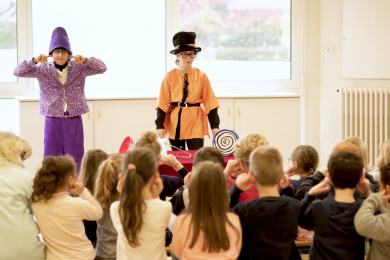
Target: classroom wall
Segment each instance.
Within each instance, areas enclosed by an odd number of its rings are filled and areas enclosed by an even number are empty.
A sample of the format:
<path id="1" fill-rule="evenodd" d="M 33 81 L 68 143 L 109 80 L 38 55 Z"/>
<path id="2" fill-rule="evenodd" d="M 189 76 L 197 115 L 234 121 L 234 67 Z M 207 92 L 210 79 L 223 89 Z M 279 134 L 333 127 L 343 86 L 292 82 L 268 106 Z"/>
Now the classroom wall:
<path id="1" fill-rule="evenodd" d="M 11 132 L 15 134 L 19 135 L 19 102 L 14 99 L 0 99 L 0 132 L 3 131 Z"/>
<path id="2" fill-rule="evenodd" d="M 343 37 L 343 1 L 337 0 L 307 0 L 306 19 L 306 63 L 307 73 L 306 77 L 307 83 L 306 87 L 307 97 L 307 122 L 307 143 L 313 145 L 316 149 L 320 141 L 320 160 L 322 166 L 326 164 L 330 153 L 334 145 L 340 141 L 340 96 L 336 89 L 345 88 L 385 88 L 390 86 L 390 80 L 350 79 L 345 79 L 342 77 Z M 325 54 L 325 47 L 333 47 L 334 51 L 333 54 Z"/>

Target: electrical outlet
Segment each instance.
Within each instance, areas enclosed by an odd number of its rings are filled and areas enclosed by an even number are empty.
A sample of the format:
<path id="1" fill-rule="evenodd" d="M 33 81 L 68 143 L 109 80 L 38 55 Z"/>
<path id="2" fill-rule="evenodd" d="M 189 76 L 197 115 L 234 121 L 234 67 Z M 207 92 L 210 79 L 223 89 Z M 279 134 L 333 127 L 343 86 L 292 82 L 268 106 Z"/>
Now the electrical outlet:
<path id="1" fill-rule="evenodd" d="M 326 46 L 325 51 L 327 54 L 332 54 L 333 52 L 333 47 L 327 47 Z"/>

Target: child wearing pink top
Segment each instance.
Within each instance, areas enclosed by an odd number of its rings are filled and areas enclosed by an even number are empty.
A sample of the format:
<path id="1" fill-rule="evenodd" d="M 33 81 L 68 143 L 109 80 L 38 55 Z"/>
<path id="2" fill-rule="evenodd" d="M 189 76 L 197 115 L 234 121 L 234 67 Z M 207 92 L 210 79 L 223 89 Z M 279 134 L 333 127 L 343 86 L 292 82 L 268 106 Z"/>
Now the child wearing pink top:
<path id="1" fill-rule="evenodd" d="M 222 260 L 238 259 L 242 245 L 242 232 L 239 217 L 233 213 L 228 212 L 229 206 L 227 191 L 223 169 L 220 165 L 208 161 L 198 164 L 192 175 L 188 185 L 189 193 L 189 207 L 177 219 L 175 224 L 171 248 L 174 254 L 182 260 L 186 260 L 195 259 L 199 260 L 206 259 Z"/>
<path id="2" fill-rule="evenodd" d="M 85 187 L 81 181 L 77 180 L 76 173 L 76 165 L 71 157 L 65 156 L 55 157 L 49 156 L 43 159 L 42 166 L 34 178 L 32 198 L 32 207 L 39 227 L 46 245 L 46 260 L 70 259 L 75 260 L 90 260 L 94 259 L 96 254 L 92 245 L 86 236 L 83 223 L 83 219 L 90 220 L 97 220 L 102 217 L 103 211 L 100 205 Z M 70 196 L 70 192 L 79 196 L 76 198 Z"/>

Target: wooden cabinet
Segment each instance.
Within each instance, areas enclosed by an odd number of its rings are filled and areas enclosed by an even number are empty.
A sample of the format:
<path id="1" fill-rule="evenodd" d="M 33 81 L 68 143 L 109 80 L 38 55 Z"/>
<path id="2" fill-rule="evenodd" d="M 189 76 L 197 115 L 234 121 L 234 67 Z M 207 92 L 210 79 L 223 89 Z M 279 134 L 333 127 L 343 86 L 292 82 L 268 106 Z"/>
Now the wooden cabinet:
<path id="1" fill-rule="evenodd" d="M 300 97 L 288 98 L 279 97 L 275 98 L 269 98 L 243 99 L 218 99 L 220 106 L 219 110 L 220 124 L 220 129 L 233 129 L 241 136 L 246 133 L 255 132 L 262 134 L 267 138 L 271 146 L 277 147 L 281 151 L 285 164 L 293 149 L 300 144 Z M 89 113 L 82 115 L 84 130 L 84 150 L 94 149 L 101 149 L 109 153 L 117 153 L 124 138 L 130 136 L 135 142 L 144 131 L 155 131 L 156 110 L 154 110 L 156 99 L 149 99 L 107 100 L 87 100 L 90 109 Z M 38 101 L 31 101 L 19 100 L 20 116 L 20 136 L 29 141 L 33 149 L 32 157 L 26 161 L 27 170 L 34 176 L 40 166 L 43 158 L 43 146 L 44 124 L 45 117 L 38 114 Z M 205 146 L 211 146 L 211 140 L 205 135 Z"/>
<path id="2" fill-rule="evenodd" d="M 156 118 L 156 110 L 154 110 L 156 103 L 156 99 L 146 99 L 144 100 L 100 100 L 94 101 L 94 125 L 93 129 L 94 147 L 97 149 L 101 149 L 109 153 L 117 153 L 123 140 L 129 135 L 135 142 L 144 131 L 155 131 L 156 127 L 154 122 Z"/>

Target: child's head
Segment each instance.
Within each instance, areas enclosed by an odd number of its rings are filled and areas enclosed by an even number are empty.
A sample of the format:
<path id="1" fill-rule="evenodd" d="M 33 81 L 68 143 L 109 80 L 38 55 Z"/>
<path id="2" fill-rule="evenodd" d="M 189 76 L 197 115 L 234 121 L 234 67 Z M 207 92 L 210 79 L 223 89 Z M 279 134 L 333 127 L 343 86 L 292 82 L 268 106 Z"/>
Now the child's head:
<path id="1" fill-rule="evenodd" d="M 123 183 L 122 191 L 120 195 L 120 205 L 119 212 L 124 232 L 130 245 L 133 247 L 140 245 L 138 235 L 142 228 L 143 220 L 143 214 L 146 208 L 146 205 L 143 200 L 142 191 L 146 185 L 150 185 L 153 179 L 160 177 L 157 171 L 157 162 L 156 157 L 152 150 L 147 148 L 140 148 L 134 147 L 125 155 L 122 161 L 122 174 L 120 174 L 120 179 L 124 178 Z"/>
<path id="2" fill-rule="evenodd" d="M 161 155 L 162 148 L 159 142 L 158 143 L 158 138 L 155 132 L 145 131 L 137 141 L 134 146 L 135 147 L 139 148 L 143 147 L 144 148 L 148 148 L 152 150 L 154 155 L 156 156 L 157 160 L 159 160 Z"/>
<path id="3" fill-rule="evenodd" d="M 251 152 L 257 148 L 258 147 L 264 145 L 268 145 L 268 142 L 265 137 L 256 133 L 251 133 L 243 136 L 236 142 L 234 154 L 235 158 L 239 160 L 244 171 L 247 171 L 249 168 L 249 159 Z"/>
<path id="4" fill-rule="evenodd" d="M 368 150 L 366 145 L 361 138 L 357 137 L 349 137 L 345 139 L 344 142 L 348 142 L 353 144 L 357 146 L 361 152 L 364 167 L 367 171 L 369 169 L 368 166 Z"/>
<path id="5" fill-rule="evenodd" d="M 83 183 L 85 187 L 89 190 L 92 195 L 94 194 L 94 187 L 96 179 L 96 173 L 102 161 L 106 160 L 108 157 L 107 153 L 99 149 L 92 149 L 88 151 L 87 151 L 83 158 L 81 165 L 80 174 L 79 178 Z"/>
<path id="6" fill-rule="evenodd" d="M 17 165 L 24 168 L 22 161 L 30 157 L 32 153 L 31 147 L 27 141 L 19 137 L 12 133 L 8 132 L 0 132 L 0 165 L 6 165 L 10 163 Z"/>
<path id="7" fill-rule="evenodd" d="M 275 148 L 267 146 L 260 146 L 253 151 L 250 156 L 249 163 L 249 170 L 250 174 L 254 176 L 257 183 L 263 186 L 274 186 L 278 184 L 282 177 L 283 173 L 283 168 L 282 157 L 279 151 Z"/>
<path id="8" fill-rule="evenodd" d="M 46 201 L 49 200 L 56 191 L 63 188 L 66 190 L 70 191 L 72 183 L 76 180 L 76 165 L 72 157 L 67 155 L 57 157 L 49 156 L 44 158 L 42 163 L 42 167 L 38 171 L 33 181 L 33 185 L 32 202 Z"/>
<path id="9" fill-rule="evenodd" d="M 224 167 L 224 158 L 221 152 L 217 149 L 213 147 L 204 147 L 200 149 L 195 153 L 193 163 L 193 167 L 196 167 L 197 164 L 206 161 L 210 161 L 218 164 Z"/>
<path id="10" fill-rule="evenodd" d="M 348 188 L 355 188 L 360 181 L 362 177 L 363 169 L 363 161 L 360 156 L 353 152 L 348 150 L 342 150 L 331 154 L 328 164 L 329 177 L 335 188 L 343 189 Z"/>
<path id="11" fill-rule="evenodd" d="M 223 168 L 220 164 L 208 161 L 200 163 L 196 166 L 188 188 L 189 190 L 189 205 L 186 213 L 191 214 L 192 222 L 193 236 L 190 245 L 191 249 L 195 244 L 199 235 L 200 230 L 202 230 L 204 235 L 203 251 L 218 252 L 221 250 L 228 250 L 230 246 L 228 236 L 225 227 L 226 223 L 230 224 L 227 219 L 226 213 L 227 213 L 229 207 L 228 200 L 228 196 L 225 176 L 223 174 Z"/>
<path id="12" fill-rule="evenodd" d="M 109 159 L 103 161 L 98 169 L 96 177 L 95 189 L 95 193 L 94 195 L 97 201 L 101 204 L 102 208 L 106 208 L 109 209 L 112 202 L 118 199 L 119 195 L 118 190 L 117 192 L 118 177 L 121 170 L 121 166 L 123 155 L 112 155 Z"/>
<path id="13" fill-rule="evenodd" d="M 381 190 L 385 189 L 385 188 L 387 185 L 390 186 L 390 163 L 385 163 L 380 169 L 380 182 Z"/>
<path id="14" fill-rule="evenodd" d="M 379 150 L 379 155 L 376 162 L 376 166 L 379 168 L 380 168 L 385 164 L 389 163 L 390 161 L 390 139 L 385 141 L 380 145 Z"/>
<path id="15" fill-rule="evenodd" d="M 306 173 L 309 175 L 313 174 L 318 166 L 319 161 L 319 157 L 317 152 L 315 148 L 311 146 L 307 145 L 301 145 L 297 147 L 293 150 L 293 151 L 290 159 L 297 169 L 295 170 L 300 170 L 301 172 Z"/>

